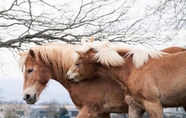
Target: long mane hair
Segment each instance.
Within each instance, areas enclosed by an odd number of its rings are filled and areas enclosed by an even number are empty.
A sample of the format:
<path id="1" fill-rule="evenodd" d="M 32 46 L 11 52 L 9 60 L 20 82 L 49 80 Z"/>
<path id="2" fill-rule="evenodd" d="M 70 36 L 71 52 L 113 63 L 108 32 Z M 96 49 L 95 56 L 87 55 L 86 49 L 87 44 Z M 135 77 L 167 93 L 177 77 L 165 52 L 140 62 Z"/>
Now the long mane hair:
<path id="1" fill-rule="evenodd" d="M 49 65 L 53 68 L 55 75 L 58 78 L 54 78 L 59 81 L 61 80 L 59 79 L 65 78 L 66 73 L 72 64 L 73 64 L 74 60 L 74 58 L 78 55 L 75 52 L 75 46 L 70 44 L 60 44 L 48 43 L 43 45 L 34 47 L 30 49 L 30 50 L 34 51 L 36 58 L 36 62 L 39 58 L 40 59 L 45 63 Z M 19 61 L 19 67 L 23 70 L 25 62 L 28 57 L 28 55 L 29 51 L 24 51 L 26 52 L 20 53 L 21 57 Z"/>
<path id="2" fill-rule="evenodd" d="M 98 52 L 94 55 L 94 59 L 97 59 L 97 63 L 98 62 L 109 67 L 110 66 L 121 66 L 125 63 L 125 59 L 126 59 L 130 56 L 132 56 L 132 58 L 134 65 L 138 68 L 142 67 L 144 64 L 148 62 L 150 58 L 156 59 L 160 58 L 165 54 L 166 54 L 165 52 L 154 50 L 146 50 L 136 49 L 126 45 L 120 44 L 115 44 L 108 42 L 100 42 L 100 44 L 98 45 L 93 44 L 95 43 L 90 43 L 86 44 L 83 46 L 75 50 L 85 53 L 89 50 L 92 49 Z M 120 53 L 125 53 L 125 55 L 124 57 L 118 54 Z"/>

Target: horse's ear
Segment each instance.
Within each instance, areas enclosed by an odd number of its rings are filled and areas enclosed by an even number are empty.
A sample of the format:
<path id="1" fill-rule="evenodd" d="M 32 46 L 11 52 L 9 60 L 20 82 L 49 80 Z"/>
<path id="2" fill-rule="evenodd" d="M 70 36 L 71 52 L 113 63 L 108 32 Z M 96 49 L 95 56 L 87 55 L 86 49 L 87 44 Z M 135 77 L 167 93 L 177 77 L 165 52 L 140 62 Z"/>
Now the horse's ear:
<path id="1" fill-rule="evenodd" d="M 90 39 L 91 44 L 93 41 L 94 43 L 94 39 L 93 35 Z"/>
<path id="2" fill-rule="evenodd" d="M 35 53 L 31 48 L 29 51 L 29 55 L 31 58 L 35 58 Z"/>
<path id="3" fill-rule="evenodd" d="M 85 53 L 84 53 L 80 51 L 76 50 L 76 54 L 77 52 L 79 56 L 80 54 L 81 57 L 85 57 Z"/>

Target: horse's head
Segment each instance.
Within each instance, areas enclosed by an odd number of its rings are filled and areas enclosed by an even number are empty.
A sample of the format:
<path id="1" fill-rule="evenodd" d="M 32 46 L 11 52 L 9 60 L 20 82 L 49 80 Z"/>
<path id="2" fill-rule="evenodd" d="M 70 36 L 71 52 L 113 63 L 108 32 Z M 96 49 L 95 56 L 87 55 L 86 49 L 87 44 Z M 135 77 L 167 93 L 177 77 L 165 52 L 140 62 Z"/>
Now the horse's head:
<path id="1" fill-rule="evenodd" d="M 107 68 L 111 66 L 116 67 L 114 66 L 119 66 L 123 65 L 124 61 L 123 57 L 120 56 L 117 52 L 117 51 L 110 47 L 108 42 L 103 42 L 99 43 L 91 43 L 82 46 L 78 49 L 76 51 L 79 55 L 76 60 L 67 73 L 66 78 L 75 82 L 78 82 L 84 79 L 89 78 L 95 74 L 99 67 L 100 70 L 100 67 Z"/>
<path id="2" fill-rule="evenodd" d="M 97 71 L 96 67 L 96 63 L 94 63 L 95 61 L 93 58 L 94 53 L 95 55 L 95 51 L 91 49 L 85 53 L 80 51 L 76 51 L 79 55 L 75 60 L 74 64 L 71 66 L 66 75 L 67 79 L 72 81 L 74 82 L 78 82 L 85 79 L 92 77 L 96 72 Z"/>
<path id="3" fill-rule="evenodd" d="M 38 101 L 39 96 L 44 88 L 46 87 L 46 85 L 50 78 L 52 78 L 52 68 L 50 64 L 46 64 L 39 56 L 35 54 L 34 50 L 30 49 L 28 52 L 20 53 L 20 58 L 21 56 L 19 63 L 22 68 L 22 70 L 24 77 L 23 95 L 23 99 L 29 104 L 33 104 Z"/>

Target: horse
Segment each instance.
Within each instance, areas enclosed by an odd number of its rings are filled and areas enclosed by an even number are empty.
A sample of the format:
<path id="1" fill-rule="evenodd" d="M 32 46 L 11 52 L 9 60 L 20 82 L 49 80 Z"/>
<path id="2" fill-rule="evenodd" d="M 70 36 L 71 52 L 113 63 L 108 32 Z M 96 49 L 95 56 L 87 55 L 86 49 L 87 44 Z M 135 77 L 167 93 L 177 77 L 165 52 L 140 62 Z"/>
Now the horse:
<path id="1" fill-rule="evenodd" d="M 162 50 L 163 51 L 142 51 L 115 46 L 116 47 L 106 45 L 106 46 L 97 47 L 88 45 L 88 46 L 81 47 L 81 50 L 76 50 L 79 55 L 76 60 L 67 73 L 68 80 L 75 80 L 78 82 L 83 80 L 87 80 L 87 78 L 93 76 L 97 72 L 103 72 L 107 74 L 119 84 L 123 90 L 125 97 L 125 101 L 129 106 L 129 118 L 138 118 L 142 117 L 145 111 L 146 111 L 151 118 L 163 118 L 163 107 L 174 107 L 183 106 L 185 110 L 186 103 L 184 101 L 186 98 L 186 93 L 183 92 L 186 91 L 186 82 L 183 80 L 186 76 L 186 67 L 184 66 L 184 62 L 186 59 L 186 52 L 184 48 L 174 47 Z"/>
<path id="2" fill-rule="evenodd" d="M 19 53 L 20 58 L 19 61 L 19 66 L 22 71 L 24 76 L 23 95 L 23 99 L 29 104 L 33 104 L 37 102 L 41 93 L 50 79 L 53 79 L 61 84 L 68 91 L 71 98 L 74 104 L 80 111 L 76 118 L 110 118 L 110 113 L 128 113 L 128 105 L 123 101 L 124 97 L 123 91 L 117 83 L 104 73 L 99 72 L 97 73 L 86 81 L 79 83 L 75 83 L 66 79 L 66 73 L 73 63 L 74 59 L 77 55 L 74 49 L 79 46 L 68 44 L 58 44 L 50 43 L 33 47 L 26 51 Z"/>

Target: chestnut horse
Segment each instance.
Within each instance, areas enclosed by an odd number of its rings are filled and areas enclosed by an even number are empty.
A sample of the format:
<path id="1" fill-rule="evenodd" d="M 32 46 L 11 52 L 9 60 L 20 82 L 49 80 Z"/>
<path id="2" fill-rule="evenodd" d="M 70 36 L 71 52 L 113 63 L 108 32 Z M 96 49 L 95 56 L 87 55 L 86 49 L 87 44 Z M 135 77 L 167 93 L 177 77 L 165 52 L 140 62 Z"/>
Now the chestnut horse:
<path id="1" fill-rule="evenodd" d="M 91 46 L 87 46 L 81 47 L 81 50 L 76 51 L 79 55 L 76 60 L 73 66 L 68 70 L 67 75 L 68 79 L 73 80 L 77 82 L 92 76 L 98 71 L 103 72 L 109 75 L 113 79 L 120 84 L 124 92 L 125 96 L 125 100 L 129 106 L 129 118 L 141 118 L 145 110 L 151 118 L 163 118 L 163 107 L 171 107 L 186 106 L 186 92 L 186 83 L 185 79 L 186 75 L 186 66 L 183 65 L 186 60 L 186 53 L 185 49 L 173 47 L 177 53 L 175 53 L 171 48 L 163 50 L 174 54 L 167 54 L 160 51 L 143 51 L 135 50 L 117 46 L 110 45 L 106 44 L 105 46 L 97 47 Z"/>
<path id="2" fill-rule="evenodd" d="M 29 104 L 33 104 L 38 101 L 39 96 L 44 88 L 45 88 L 47 83 L 51 78 L 55 80 L 65 87 L 69 93 L 72 100 L 75 105 L 80 111 L 76 118 L 110 118 L 110 113 L 128 113 L 128 105 L 123 101 L 124 97 L 123 91 L 117 83 L 105 74 L 100 72 L 91 77 L 86 81 L 77 84 L 70 81 L 66 80 L 66 73 L 74 61 L 74 59 L 77 55 L 75 51 L 75 46 L 68 44 L 44 44 L 46 45 L 37 46 L 30 49 L 29 50 L 19 54 L 20 56 L 19 65 L 22 69 L 24 77 L 23 95 L 23 99 Z"/>

